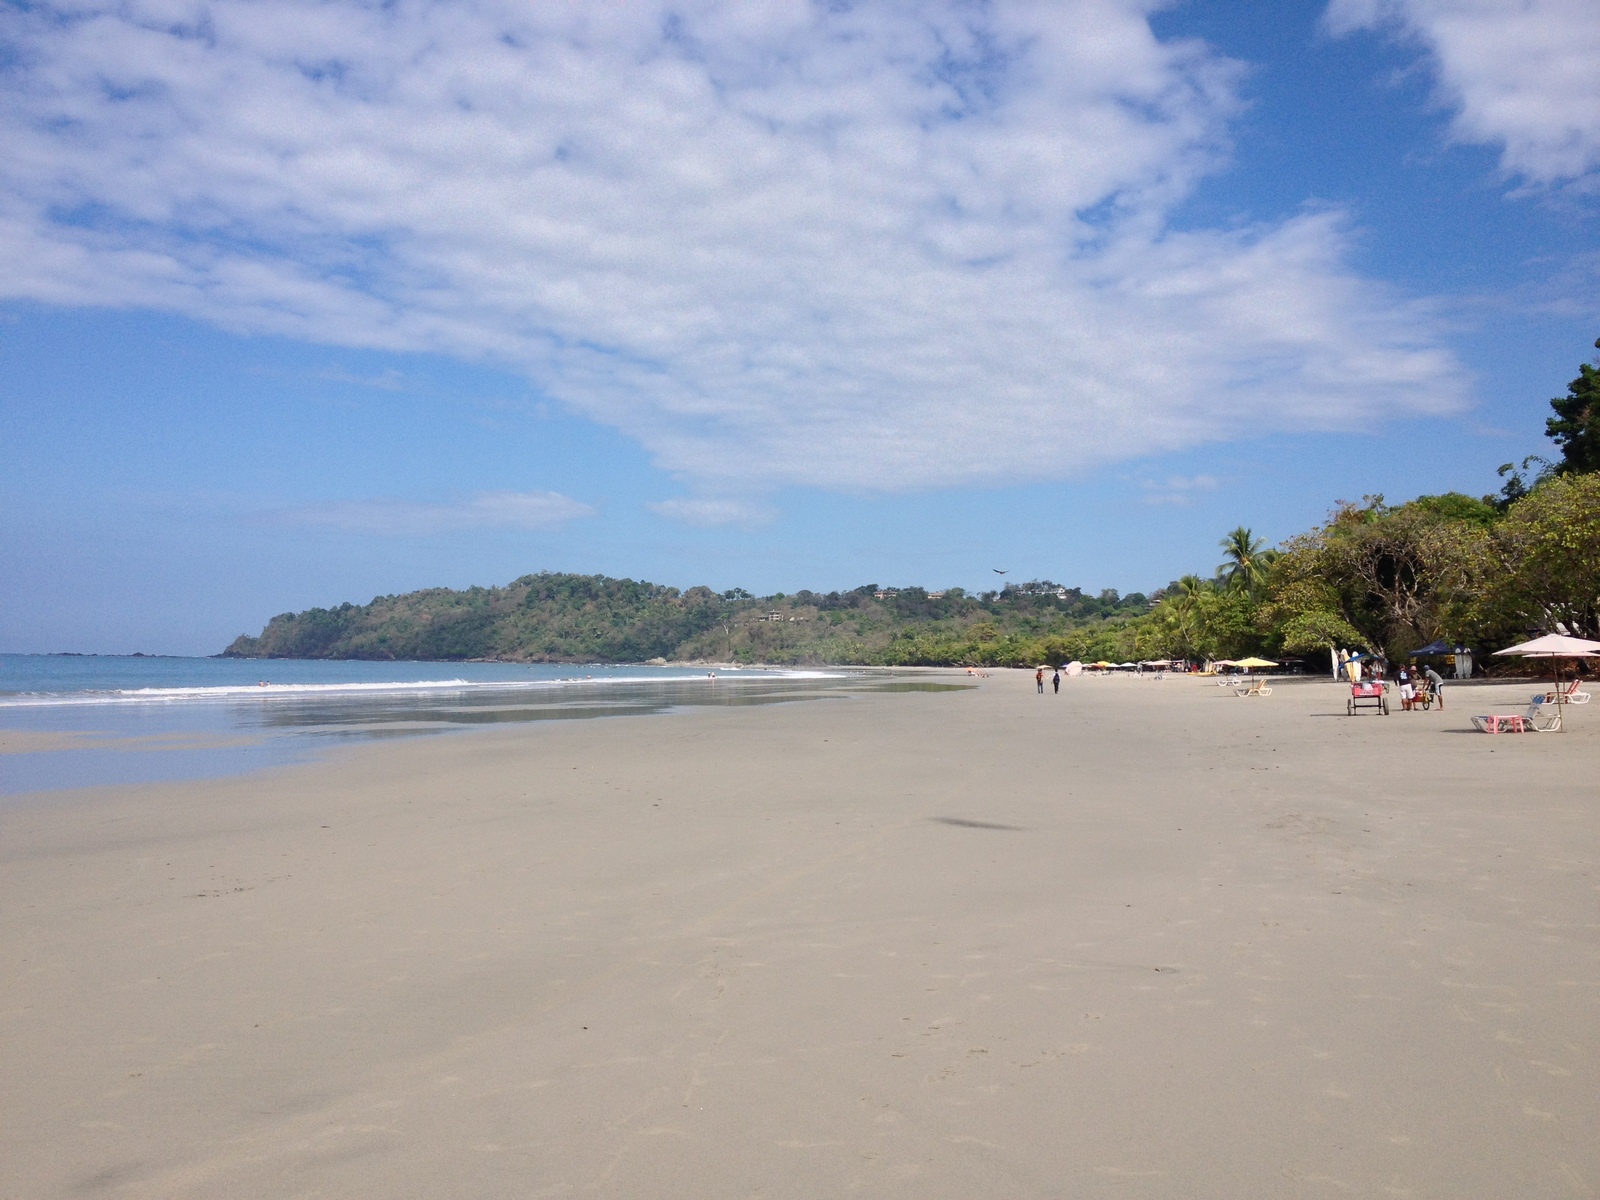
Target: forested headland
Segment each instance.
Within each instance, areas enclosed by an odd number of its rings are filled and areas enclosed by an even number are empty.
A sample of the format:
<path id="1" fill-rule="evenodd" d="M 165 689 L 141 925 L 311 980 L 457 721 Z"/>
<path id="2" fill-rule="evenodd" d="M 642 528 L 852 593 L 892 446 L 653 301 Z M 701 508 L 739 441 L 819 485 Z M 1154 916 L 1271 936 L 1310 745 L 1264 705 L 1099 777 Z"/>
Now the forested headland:
<path id="1" fill-rule="evenodd" d="M 263 657 L 591 662 L 702 661 L 789 664 L 866 664 L 899 665 L 1010 661 L 1026 647 L 1049 644 L 1065 652 L 1070 633 L 1097 629 L 1149 613 L 1147 597 L 1106 592 L 1090 597 L 1077 590 L 1038 582 L 973 597 L 957 588 L 942 592 L 866 585 L 849 591 L 755 597 L 738 589 L 718 594 L 703 586 L 681 590 L 639 580 L 541 572 L 500 587 L 427 590 L 275 617 L 258 637 L 239 637 L 224 654 L 234 657 Z"/>
<path id="2" fill-rule="evenodd" d="M 1270 548 L 1243 527 L 1221 539 L 1221 564 L 1206 575 L 1189 574 L 1150 596 L 1084 592 L 1040 580 L 979 594 L 867 585 L 848 591 L 755 597 L 741 590 L 680 589 L 629 579 L 550 573 L 530 574 L 502 587 L 426 590 L 274 617 L 258 637 L 240 636 L 224 653 L 228 657 L 613 662 L 681 661 L 801 664 L 1022 666 L 1067 660 L 1319 656 L 1336 646 L 1399 657 L 1436 640 L 1488 650 L 1546 630 L 1600 639 L 1600 369 L 1585 363 L 1546 425 L 1560 460 L 1532 457 L 1501 467 L 1501 492 L 1480 497 L 1451 492 L 1391 505 L 1381 495 L 1337 504 L 1325 523 Z"/>

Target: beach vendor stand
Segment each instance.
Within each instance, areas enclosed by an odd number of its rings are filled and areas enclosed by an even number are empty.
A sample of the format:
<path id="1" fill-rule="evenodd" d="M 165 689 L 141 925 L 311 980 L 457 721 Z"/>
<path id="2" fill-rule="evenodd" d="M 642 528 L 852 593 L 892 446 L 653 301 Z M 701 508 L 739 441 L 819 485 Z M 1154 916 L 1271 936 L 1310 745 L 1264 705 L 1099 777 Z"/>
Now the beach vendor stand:
<path id="1" fill-rule="evenodd" d="M 1387 687 L 1383 680 L 1374 680 L 1350 682 L 1350 695 L 1347 701 L 1347 715 L 1356 715 L 1365 708 L 1380 712 L 1385 716 L 1389 715 L 1389 707 L 1387 701 Z"/>

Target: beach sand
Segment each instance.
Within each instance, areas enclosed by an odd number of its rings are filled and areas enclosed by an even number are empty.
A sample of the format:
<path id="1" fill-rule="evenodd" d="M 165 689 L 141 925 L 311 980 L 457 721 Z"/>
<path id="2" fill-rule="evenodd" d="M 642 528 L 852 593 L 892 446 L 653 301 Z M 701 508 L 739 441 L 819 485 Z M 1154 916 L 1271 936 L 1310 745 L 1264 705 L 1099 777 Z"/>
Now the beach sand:
<path id="1" fill-rule="evenodd" d="M 1494 738 L 1465 732 L 1469 712 L 1521 709 L 1530 687 L 1450 688 L 1448 712 L 1344 717 L 1342 691 L 1326 681 L 1284 684 L 1268 699 L 1242 699 L 1192 680 L 1066 680 L 1061 695 L 1035 696 L 1031 674 L 999 673 L 973 692 L 875 695 L 612 720 L 551 722 L 373 745 L 246 778 L 28 797 L 0 816 L 0 1196 L 253 1197 L 819 1196 L 1542 1197 L 1600 1193 L 1600 786 L 1600 708 L 1573 713 L 1566 734 Z"/>

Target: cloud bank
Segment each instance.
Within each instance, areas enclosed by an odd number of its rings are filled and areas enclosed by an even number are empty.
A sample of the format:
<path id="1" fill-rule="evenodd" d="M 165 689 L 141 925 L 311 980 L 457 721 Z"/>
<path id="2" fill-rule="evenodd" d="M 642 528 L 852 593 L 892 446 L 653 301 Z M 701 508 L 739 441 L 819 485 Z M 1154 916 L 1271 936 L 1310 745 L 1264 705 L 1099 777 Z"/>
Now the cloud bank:
<path id="1" fill-rule="evenodd" d="M 1359 29 L 1398 26 L 1427 45 L 1435 61 L 1443 102 L 1454 110 L 1453 137 L 1465 143 L 1499 145 L 1504 170 L 1539 184 L 1559 183 L 1593 175 L 1600 163 L 1600 12 L 1593 0 L 1331 0 L 1325 20 L 1332 33 L 1343 34 Z"/>
<path id="2" fill-rule="evenodd" d="M 557 492 L 481 492 L 469 499 L 451 504 L 428 504 L 392 499 L 350 501 L 296 510 L 284 515 L 290 523 L 379 536 L 424 536 L 483 529 L 542 531 L 556 529 L 572 520 L 596 515 L 596 509 Z"/>
<path id="3" fill-rule="evenodd" d="M 1 76 L 0 128 L 10 155 L 0 188 L 0 290 L 61 305 L 153 306 L 234 328 L 356 346 L 431 351 L 516 365 L 565 406 L 634 437 L 691 488 L 678 517 L 737 520 L 751 497 L 780 486 L 889 490 L 1054 477 L 1104 462 L 1269 431 L 1368 429 L 1388 416 L 1449 411 L 1463 384 L 1426 311 L 1349 270 L 1341 214 L 1324 210 L 1242 229 L 1174 229 L 1171 216 L 1200 177 L 1225 166 L 1236 68 L 1195 43 L 1160 43 L 1146 21 L 1154 0 L 689 3 L 313 2 L 306 0 L 83 0 L 11 10 Z"/>

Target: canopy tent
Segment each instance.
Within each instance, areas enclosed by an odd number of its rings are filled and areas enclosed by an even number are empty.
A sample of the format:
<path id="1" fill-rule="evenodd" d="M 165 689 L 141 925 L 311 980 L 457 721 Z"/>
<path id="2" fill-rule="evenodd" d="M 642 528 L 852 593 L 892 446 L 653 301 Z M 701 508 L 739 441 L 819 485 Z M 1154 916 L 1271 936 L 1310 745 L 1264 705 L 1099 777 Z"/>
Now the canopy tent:
<path id="1" fill-rule="evenodd" d="M 1557 706 L 1564 703 L 1559 662 L 1562 658 L 1581 658 L 1600 657 L 1600 642 L 1556 634 L 1548 634 L 1495 652 L 1496 656 L 1515 656 L 1529 658 L 1547 658 L 1551 660 L 1555 684 L 1554 692 Z M 1558 706 L 1558 724 L 1554 727 L 1560 729 Z"/>
<path id="2" fill-rule="evenodd" d="M 1445 643 L 1443 639 L 1436 640 L 1418 649 L 1409 652 L 1408 657 L 1445 656 L 1452 655 L 1456 652 L 1453 647 Z"/>

